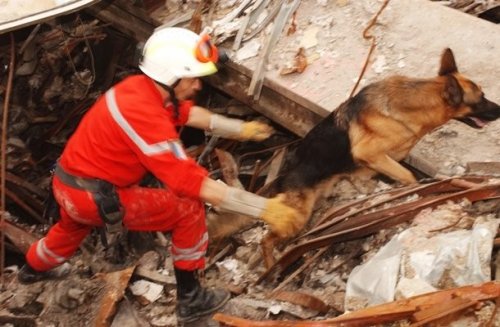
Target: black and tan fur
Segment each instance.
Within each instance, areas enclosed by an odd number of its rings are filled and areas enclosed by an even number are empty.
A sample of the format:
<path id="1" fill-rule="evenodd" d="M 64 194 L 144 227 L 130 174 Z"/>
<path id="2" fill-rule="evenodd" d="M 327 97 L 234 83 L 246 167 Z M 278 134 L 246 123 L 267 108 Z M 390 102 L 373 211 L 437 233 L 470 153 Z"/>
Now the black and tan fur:
<path id="1" fill-rule="evenodd" d="M 276 192 L 285 194 L 286 202 L 300 211 L 300 217 L 286 232 L 279 235 L 271 231 L 264 237 L 262 244 L 266 266 L 270 266 L 274 260 L 272 254 L 273 249 L 279 242 L 297 235 L 304 227 L 310 218 L 314 204 L 325 188 L 330 187 L 341 174 L 367 173 L 370 177 L 379 172 L 406 185 L 418 182 L 411 172 L 398 162 L 406 157 L 412 148 L 423 136 L 452 119 L 458 119 L 473 127 L 480 128 L 484 123 L 500 118 L 500 106 L 486 99 L 480 87 L 458 72 L 451 49 L 446 49 L 442 55 L 439 73 L 436 78 L 422 79 L 399 76 L 393 76 L 366 86 L 359 93 L 342 104 L 309 132 L 300 143 L 291 161 L 291 169 L 277 181 Z M 209 230 L 216 230 L 214 223 L 209 221 Z"/>

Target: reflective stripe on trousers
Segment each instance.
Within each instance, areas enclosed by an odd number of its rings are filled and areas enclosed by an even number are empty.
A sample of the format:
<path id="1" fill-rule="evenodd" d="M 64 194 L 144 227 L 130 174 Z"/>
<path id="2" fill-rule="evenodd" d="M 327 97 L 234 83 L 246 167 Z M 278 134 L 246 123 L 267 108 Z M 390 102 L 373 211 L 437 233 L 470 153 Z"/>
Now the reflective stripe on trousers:
<path id="1" fill-rule="evenodd" d="M 209 233 L 205 232 L 201 240 L 195 246 L 187 248 L 180 248 L 172 244 L 172 257 L 174 262 L 184 260 L 197 260 L 202 258 L 205 256 L 208 245 L 208 234 Z"/>

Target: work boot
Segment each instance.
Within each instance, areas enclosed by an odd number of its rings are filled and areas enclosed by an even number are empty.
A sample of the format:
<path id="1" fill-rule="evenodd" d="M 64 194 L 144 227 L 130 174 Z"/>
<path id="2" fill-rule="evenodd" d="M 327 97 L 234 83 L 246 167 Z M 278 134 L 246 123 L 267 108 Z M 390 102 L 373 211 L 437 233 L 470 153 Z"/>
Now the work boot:
<path id="1" fill-rule="evenodd" d="M 61 278 L 65 276 L 69 273 L 69 265 L 65 264 L 55 269 L 47 271 L 37 271 L 27 264 L 24 264 L 18 273 L 18 281 L 22 284 L 30 284 L 41 281 Z"/>
<path id="2" fill-rule="evenodd" d="M 223 307 L 230 297 L 230 293 L 221 289 L 208 289 L 201 286 L 197 277 L 197 271 L 187 271 L 174 268 L 177 282 L 177 305 L 176 310 L 178 322 L 191 322 L 196 320 L 203 316 L 210 314 Z"/>

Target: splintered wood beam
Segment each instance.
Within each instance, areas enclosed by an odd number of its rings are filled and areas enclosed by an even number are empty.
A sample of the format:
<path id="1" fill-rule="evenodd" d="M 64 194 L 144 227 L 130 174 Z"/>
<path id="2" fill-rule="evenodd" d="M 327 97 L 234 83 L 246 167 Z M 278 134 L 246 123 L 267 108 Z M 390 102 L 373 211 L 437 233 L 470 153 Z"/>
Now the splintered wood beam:
<path id="1" fill-rule="evenodd" d="M 125 290 L 136 267 L 135 265 L 122 270 L 100 275 L 98 276 L 106 282 L 105 293 L 100 302 L 99 309 L 92 325 L 98 327 L 106 327 L 110 326 L 113 317 L 116 312 L 118 303 L 123 297 Z"/>
<path id="2" fill-rule="evenodd" d="M 433 306 L 425 310 L 421 310 L 414 313 L 412 319 L 416 322 L 410 325 L 412 327 L 416 327 L 423 326 L 429 323 L 448 316 L 453 314 L 457 314 L 462 311 L 473 306 L 477 305 L 478 301 L 473 301 L 459 297 L 451 299 L 449 302 L 440 303 L 440 305 Z"/>
<path id="3" fill-rule="evenodd" d="M 426 208 L 434 208 L 439 205 L 448 201 L 458 201 L 464 199 L 474 202 L 481 200 L 494 199 L 500 198 L 500 184 L 497 183 L 478 187 L 448 194 L 443 194 L 432 197 L 427 197 L 413 201 L 407 202 L 391 207 L 355 216 L 355 219 L 344 220 L 330 227 L 325 229 L 314 238 L 294 246 L 289 249 L 277 260 L 275 264 L 262 274 L 256 283 L 260 283 L 265 280 L 282 273 L 288 267 L 307 252 L 322 247 L 336 243 L 344 242 L 356 239 L 370 235 L 382 229 L 388 228 L 409 220 L 413 218 L 417 213 Z"/>
<path id="4" fill-rule="evenodd" d="M 493 281 L 477 285 L 473 285 L 428 293 L 409 298 L 362 309 L 342 315 L 332 319 L 309 321 L 293 321 L 289 320 L 277 321 L 253 321 L 219 313 L 215 314 L 213 319 L 229 326 L 244 327 L 242 326 L 269 327 L 305 327 L 338 326 L 346 327 L 379 325 L 384 323 L 395 322 L 399 320 L 413 318 L 415 323 L 410 326 L 419 326 L 442 319 L 447 316 L 456 314 L 476 304 L 480 301 L 492 300 L 500 297 L 500 282 Z"/>
<path id="5" fill-rule="evenodd" d="M 38 211 L 35 209 L 31 207 L 16 194 L 8 189 L 5 189 L 5 193 L 7 197 L 18 205 L 24 210 L 32 217 L 36 219 L 39 222 L 43 224 L 47 223 L 47 221 L 37 212 L 41 212 L 43 210 L 42 205 L 37 202 L 36 199 L 30 199 L 33 201 L 29 201 L 34 205 L 39 204 L 38 207 Z"/>
<path id="6" fill-rule="evenodd" d="M 410 315 L 414 318 L 428 319 L 427 323 L 441 318 L 448 314 L 452 314 L 456 312 L 453 308 L 448 306 L 444 307 L 443 304 L 455 301 L 454 304 L 461 307 L 456 310 L 461 310 L 472 305 L 478 301 L 492 300 L 500 296 L 500 282 L 488 282 L 478 285 L 473 285 L 456 288 L 428 293 L 401 300 L 375 306 L 345 314 L 326 321 L 333 322 L 342 322 L 346 324 L 342 326 L 352 326 L 352 323 L 362 321 L 369 325 L 392 321 L 385 319 L 396 312 L 413 311 Z M 438 308 L 431 313 L 430 311 L 424 312 L 433 308 Z M 459 298 L 461 300 L 453 300 Z"/>
<path id="7" fill-rule="evenodd" d="M 86 8 L 86 11 L 100 20 L 109 23 L 118 30 L 130 36 L 138 41 L 145 41 L 152 33 L 156 27 L 160 25 L 160 23 L 152 19 L 143 8 L 132 5 L 126 1 L 122 0 L 115 1 L 109 0 L 104 0 L 93 6 Z"/>
<path id="8" fill-rule="evenodd" d="M 0 227 L 0 229 L 5 235 L 14 245 L 16 247 L 23 253 L 27 252 L 31 244 L 35 242 L 37 239 L 34 235 L 14 223 L 5 219 Z"/>

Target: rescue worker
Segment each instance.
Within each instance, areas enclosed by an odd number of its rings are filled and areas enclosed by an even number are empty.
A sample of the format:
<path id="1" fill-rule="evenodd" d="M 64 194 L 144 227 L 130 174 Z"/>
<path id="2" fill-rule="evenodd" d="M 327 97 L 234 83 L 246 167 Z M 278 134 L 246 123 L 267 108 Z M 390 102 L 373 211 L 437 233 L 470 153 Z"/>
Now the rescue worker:
<path id="1" fill-rule="evenodd" d="M 176 126 L 184 125 L 207 130 L 215 135 L 242 140 L 264 140 L 274 131 L 266 124 L 254 121 L 247 122 L 218 115 L 196 105 L 190 100 L 202 86 L 199 78 L 215 73 L 218 52 L 207 35 L 198 35 L 189 30 L 180 28 L 163 28 L 154 32 L 145 44 L 139 67 L 143 74 L 128 77 L 107 91 L 88 111 L 68 141 L 57 165 L 52 183 L 54 196 L 60 207 L 60 220 L 50 228 L 46 236 L 31 245 L 26 255 L 27 263 L 20 270 L 18 278 L 21 283 L 31 283 L 53 277 L 57 267 L 71 257 L 92 228 L 105 225 L 110 232 L 122 226 L 131 231 L 170 231 L 172 236 L 171 252 L 177 284 L 177 318 L 182 322 L 195 320 L 222 307 L 231 295 L 225 290 L 204 288 L 199 283 L 197 271 L 204 268 L 208 237 L 205 222 L 204 203 L 209 203 L 221 209 L 260 218 L 269 223 L 276 230 L 283 228 L 296 217 L 296 211 L 284 204 L 279 196 L 269 199 L 225 185 L 208 177 L 208 172 L 187 156 L 180 141 Z M 151 173 L 164 184 L 165 188 L 145 188 L 138 185 L 146 173 Z"/>

